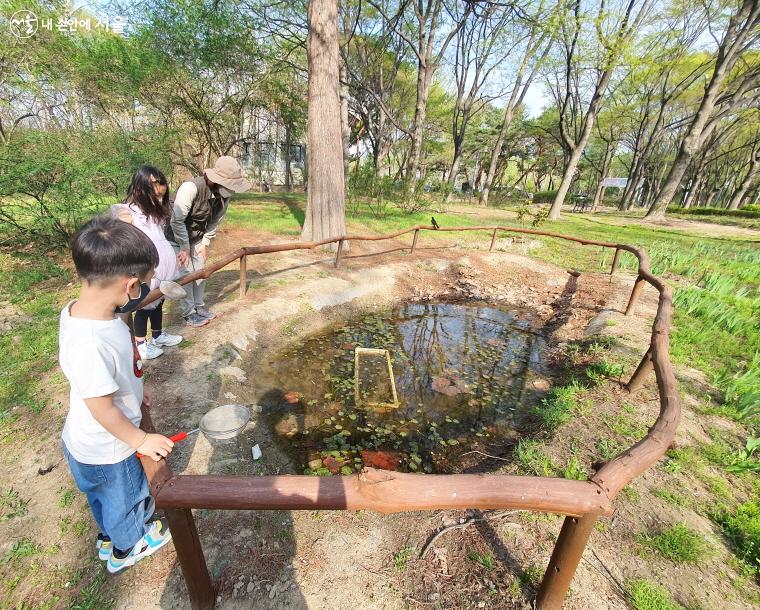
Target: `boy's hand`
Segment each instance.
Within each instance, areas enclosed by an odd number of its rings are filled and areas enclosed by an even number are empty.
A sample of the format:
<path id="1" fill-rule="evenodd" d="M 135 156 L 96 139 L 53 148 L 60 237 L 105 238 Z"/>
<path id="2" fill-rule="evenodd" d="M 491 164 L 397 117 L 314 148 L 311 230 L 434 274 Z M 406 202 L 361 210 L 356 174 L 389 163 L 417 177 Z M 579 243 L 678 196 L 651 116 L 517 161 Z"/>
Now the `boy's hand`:
<path id="1" fill-rule="evenodd" d="M 149 433 L 146 436 L 141 445 L 137 449 L 138 453 L 150 457 L 157 462 L 162 458 L 167 456 L 172 450 L 174 443 L 171 439 L 159 434 Z"/>

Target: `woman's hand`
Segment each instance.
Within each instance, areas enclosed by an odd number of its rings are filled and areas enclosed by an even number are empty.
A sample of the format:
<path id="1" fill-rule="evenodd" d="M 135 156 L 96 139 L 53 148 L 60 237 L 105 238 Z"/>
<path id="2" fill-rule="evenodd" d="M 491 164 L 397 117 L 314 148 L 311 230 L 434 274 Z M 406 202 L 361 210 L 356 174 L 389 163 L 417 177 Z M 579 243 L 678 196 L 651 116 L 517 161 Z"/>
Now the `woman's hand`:
<path id="1" fill-rule="evenodd" d="M 195 248 L 196 255 L 201 258 L 206 259 L 207 255 L 207 249 L 205 245 L 200 245 Z"/>
<path id="2" fill-rule="evenodd" d="M 172 450 L 174 443 L 171 439 L 159 434 L 152 433 L 148 433 L 145 437 L 141 445 L 136 448 L 138 453 L 151 458 L 157 462 L 168 455 Z"/>
<path id="3" fill-rule="evenodd" d="M 185 251 L 180 250 L 177 256 L 178 263 L 183 267 L 187 267 L 189 263 L 189 257 L 187 252 Z"/>

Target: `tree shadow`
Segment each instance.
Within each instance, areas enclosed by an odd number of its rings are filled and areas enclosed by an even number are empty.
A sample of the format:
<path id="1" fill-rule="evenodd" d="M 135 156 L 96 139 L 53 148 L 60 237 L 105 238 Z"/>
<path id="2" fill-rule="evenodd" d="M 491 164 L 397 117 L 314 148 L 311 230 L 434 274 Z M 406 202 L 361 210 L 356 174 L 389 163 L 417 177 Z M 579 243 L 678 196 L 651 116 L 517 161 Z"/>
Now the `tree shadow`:
<path id="1" fill-rule="evenodd" d="M 287 207 L 291 214 L 298 223 L 300 227 L 303 227 L 305 220 L 305 211 L 300 205 L 302 198 L 295 195 L 286 193 L 284 194 L 278 194 L 278 197 L 284 205 L 283 207 Z"/>

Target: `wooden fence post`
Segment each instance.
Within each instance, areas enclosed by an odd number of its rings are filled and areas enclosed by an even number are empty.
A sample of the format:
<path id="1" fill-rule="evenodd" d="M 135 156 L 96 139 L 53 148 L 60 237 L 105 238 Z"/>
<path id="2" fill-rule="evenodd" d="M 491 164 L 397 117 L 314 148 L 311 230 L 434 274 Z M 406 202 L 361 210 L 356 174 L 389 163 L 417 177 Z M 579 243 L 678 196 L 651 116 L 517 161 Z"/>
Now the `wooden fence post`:
<path id="1" fill-rule="evenodd" d="M 620 253 L 620 249 L 616 247 L 615 252 L 613 259 L 610 275 L 613 275 L 616 271 L 618 267 Z"/>
<path id="2" fill-rule="evenodd" d="M 188 591 L 191 607 L 195 610 L 214 610 L 216 591 L 207 567 L 194 519 L 190 509 L 163 509 L 169 524 L 169 528 Z"/>
<path id="3" fill-rule="evenodd" d="M 490 244 L 489 251 L 490 252 L 492 251 L 494 247 L 497 234 L 497 229 L 494 229 L 491 242 Z"/>
<path id="4" fill-rule="evenodd" d="M 334 264 L 335 268 L 338 268 L 339 266 L 342 252 L 344 239 L 339 240 L 339 241 Z"/>
<path id="5" fill-rule="evenodd" d="M 651 346 L 644 355 L 629 381 L 624 387 L 629 393 L 635 393 L 644 383 L 648 374 L 653 370 L 652 350 Z"/>
<path id="6" fill-rule="evenodd" d="M 634 284 L 630 297 L 629 301 L 626 308 L 625 315 L 633 315 L 637 301 L 645 282 L 644 277 L 638 276 Z"/>
<path id="7" fill-rule="evenodd" d="M 240 259 L 240 278 L 239 297 L 244 297 L 246 293 L 247 287 L 247 256 L 243 255 Z"/>
<path id="8" fill-rule="evenodd" d="M 539 610 L 562 610 L 564 600 L 597 518 L 596 514 L 590 514 L 582 517 L 566 517 L 561 530 L 539 589 L 535 607 Z"/>
<path id="9" fill-rule="evenodd" d="M 416 248 L 417 242 L 418 241 L 419 229 L 415 229 L 413 240 L 410 253 L 414 253 Z"/>

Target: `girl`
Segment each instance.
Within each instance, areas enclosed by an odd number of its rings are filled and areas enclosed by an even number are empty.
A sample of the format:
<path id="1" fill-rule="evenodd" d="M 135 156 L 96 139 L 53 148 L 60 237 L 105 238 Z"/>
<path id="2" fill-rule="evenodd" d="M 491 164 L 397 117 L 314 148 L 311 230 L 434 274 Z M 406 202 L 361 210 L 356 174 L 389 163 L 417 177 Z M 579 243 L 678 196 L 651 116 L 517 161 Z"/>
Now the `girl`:
<path id="1" fill-rule="evenodd" d="M 159 262 L 150 285 L 151 289 L 157 288 L 162 280 L 175 280 L 179 275 L 177 256 L 164 235 L 164 228 L 171 218 L 171 209 L 168 193 L 168 182 L 164 174 L 155 167 L 144 165 L 137 170 L 130 184 L 125 203 L 112 206 L 112 213 L 121 220 L 132 224 L 146 234 L 154 244 L 159 254 Z M 163 354 L 162 347 L 175 346 L 183 340 L 182 336 L 169 334 L 163 331 L 162 316 L 163 298 L 134 312 L 134 333 L 139 354 L 143 360 L 150 360 Z M 148 320 L 151 324 L 152 338 L 147 338 Z"/>

